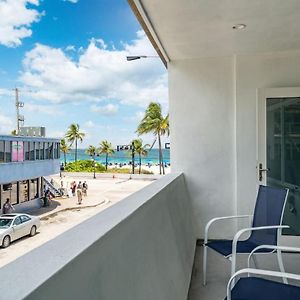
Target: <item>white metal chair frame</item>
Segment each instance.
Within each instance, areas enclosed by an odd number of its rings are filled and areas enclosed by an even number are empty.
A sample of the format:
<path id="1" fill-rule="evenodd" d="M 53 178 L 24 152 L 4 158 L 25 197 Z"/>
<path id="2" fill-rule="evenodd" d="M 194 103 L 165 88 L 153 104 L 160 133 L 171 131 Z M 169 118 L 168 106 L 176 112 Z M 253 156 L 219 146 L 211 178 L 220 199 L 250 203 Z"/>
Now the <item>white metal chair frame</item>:
<path id="1" fill-rule="evenodd" d="M 279 271 L 261 270 L 250 268 L 251 257 L 252 258 L 256 251 L 263 248 L 266 249 L 271 249 L 273 250 L 281 253 L 281 251 L 296 252 L 300 253 L 300 248 L 283 246 L 267 245 L 262 245 L 257 247 L 249 254 L 248 259 L 248 268 L 240 270 L 234 274 L 232 276 L 229 281 L 227 285 L 227 300 L 231 300 L 231 289 L 233 288 L 236 277 L 240 276 L 242 274 L 248 274 L 249 278 L 250 274 L 255 275 L 259 275 L 273 277 L 281 277 L 284 283 L 288 284 L 287 278 L 288 279 L 292 279 L 300 281 L 300 275 L 297 274 L 287 273 L 285 271 L 277 272 Z M 282 268 L 284 271 L 284 267 L 282 262 Z"/>
<path id="2" fill-rule="evenodd" d="M 248 268 L 251 268 L 251 259 L 253 259 L 253 255 L 257 253 L 254 253 L 261 249 L 267 249 L 274 250 L 272 253 L 276 252 L 281 254 L 277 255 L 280 272 L 285 273 L 285 270 L 282 258 L 282 251 L 285 251 L 295 253 L 300 253 L 300 248 L 296 247 L 285 246 L 267 245 L 261 245 L 252 250 L 248 257 L 248 262 L 247 264 Z M 288 280 L 283 276 L 283 282 L 286 284 L 288 284 Z"/>
<path id="3" fill-rule="evenodd" d="M 281 233 L 282 229 L 290 227 L 286 225 L 275 225 L 273 226 L 269 226 L 253 227 L 242 229 L 235 234 L 232 244 L 232 253 L 224 258 L 231 260 L 232 265 L 231 266 L 231 277 L 235 272 L 236 266 L 237 244 L 240 238 L 244 233 L 258 230 L 262 230 L 277 229 L 277 241 Z M 223 220 L 243 218 L 250 218 L 251 222 L 254 215 L 238 215 L 236 216 L 231 216 L 214 218 L 208 222 L 205 228 L 205 235 L 203 247 L 204 248 L 203 259 L 203 285 L 206 285 L 207 265 L 207 251 L 208 233 L 211 225 L 217 221 Z M 283 264 L 282 263 L 281 251 L 277 251 L 277 256 L 279 265 Z M 280 224 L 282 223 L 283 215 L 286 201 L 288 193 L 287 193 L 284 205 L 283 206 Z"/>

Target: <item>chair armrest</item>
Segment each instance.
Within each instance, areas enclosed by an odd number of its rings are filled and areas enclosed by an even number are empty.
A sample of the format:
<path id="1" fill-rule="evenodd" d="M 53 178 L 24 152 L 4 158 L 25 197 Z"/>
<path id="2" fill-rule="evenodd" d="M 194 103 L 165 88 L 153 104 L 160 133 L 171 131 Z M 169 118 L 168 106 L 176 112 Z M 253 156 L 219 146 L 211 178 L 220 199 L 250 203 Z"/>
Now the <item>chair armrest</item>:
<path id="1" fill-rule="evenodd" d="M 239 231 L 238 231 L 234 237 L 232 245 L 232 255 L 235 251 L 236 254 L 236 249 L 237 243 L 240 237 L 245 233 L 251 231 L 265 230 L 276 229 L 280 229 L 289 228 L 289 226 L 287 225 L 274 225 L 270 226 L 264 226 L 258 227 L 246 228 Z"/>
<path id="2" fill-rule="evenodd" d="M 222 221 L 231 219 L 246 218 L 251 218 L 254 216 L 252 215 L 237 215 L 233 216 L 217 217 L 212 219 L 206 224 L 205 231 L 204 246 L 207 243 L 208 239 L 208 233 L 209 229 L 213 223 L 214 223 L 218 221 Z"/>
<path id="3" fill-rule="evenodd" d="M 261 245 L 252 250 L 248 257 L 248 268 L 250 268 L 250 262 L 252 257 L 255 252 L 261 249 L 268 249 L 280 251 L 297 252 L 299 252 L 300 254 L 300 248 L 296 247 L 283 246 L 269 245 Z"/>
<path id="4" fill-rule="evenodd" d="M 230 279 L 227 285 L 227 300 L 231 300 L 231 287 L 232 283 L 236 277 L 242 274 L 246 274 L 244 273 L 251 274 L 265 276 L 275 277 L 286 278 L 297 280 L 299 280 L 300 282 L 300 275 L 296 274 L 279 272 L 278 271 L 262 270 L 247 268 L 245 269 L 240 270 L 233 275 Z"/>
<path id="5" fill-rule="evenodd" d="M 237 244 L 239 239 L 244 233 L 253 231 L 264 230 L 277 229 L 279 230 L 285 228 L 289 228 L 289 226 L 285 225 L 274 225 L 272 226 L 266 226 L 256 227 L 246 228 L 239 231 L 238 231 L 234 237 L 232 244 L 232 251 L 231 255 L 232 257 L 231 274 L 232 276 L 235 272 L 236 260 L 236 256 Z"/>

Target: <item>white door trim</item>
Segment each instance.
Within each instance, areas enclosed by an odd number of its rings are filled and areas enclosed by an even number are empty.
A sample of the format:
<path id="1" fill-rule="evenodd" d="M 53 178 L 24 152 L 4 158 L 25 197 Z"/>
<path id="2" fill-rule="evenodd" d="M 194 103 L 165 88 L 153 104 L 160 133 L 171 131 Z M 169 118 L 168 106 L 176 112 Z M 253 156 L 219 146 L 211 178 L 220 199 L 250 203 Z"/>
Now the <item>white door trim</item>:
<path id="1" fill-rule="evenodd" d="M 266 117 L 266 99 L 271 98 L 300 98 L 300 87 L 287 87 L 283 88 L 257 88 L 256 109 L 256 152 L 257 174 L 257 188 L 259 184 L 266 184 L 266 177 L 268 176 L 263 176 L 263 181 L 259 182 L 258 169 L 258 164 L 262 163 L 264 168 L 266 167 L 267 159 L 266 134 L 267 134 Z M 300 245 L 300 236 L 280 236 L 279 243 L 283 245 Z"/>

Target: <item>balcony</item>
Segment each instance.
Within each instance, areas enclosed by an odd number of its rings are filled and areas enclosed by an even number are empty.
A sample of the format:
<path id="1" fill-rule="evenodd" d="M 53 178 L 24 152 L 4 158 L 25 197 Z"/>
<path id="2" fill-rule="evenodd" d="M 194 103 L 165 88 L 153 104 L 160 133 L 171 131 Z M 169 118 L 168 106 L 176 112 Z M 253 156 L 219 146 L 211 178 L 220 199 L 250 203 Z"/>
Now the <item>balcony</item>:
<path id="1" fill-rule="evenodd" d="M 13 262 L 0 269 L 2 291 L 0 296 L 6 299 L 128 299 L 186 299 L 188 293 L 196 243 L 192 221 L 192 213 L 183 174 L 171 174 L 160 179 L 118 203 Z M 11 285 L 11 278 L 14 278 L 14 288 L 10 289 L 3 288 Z M 26 281 L 21 270 L 26 270 Z"/>

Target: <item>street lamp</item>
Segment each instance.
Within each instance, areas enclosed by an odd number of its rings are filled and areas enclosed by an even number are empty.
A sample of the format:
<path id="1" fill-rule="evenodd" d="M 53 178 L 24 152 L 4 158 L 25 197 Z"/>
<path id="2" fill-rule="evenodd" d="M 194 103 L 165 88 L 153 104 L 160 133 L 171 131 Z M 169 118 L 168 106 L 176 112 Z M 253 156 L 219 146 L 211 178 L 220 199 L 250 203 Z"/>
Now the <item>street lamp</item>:
<path id="1" fill-rule="evenodd" d="M 95 158 L 96 154 L 98 157 L 99 155 L 95 153 L 97 152 L 93 152 L 93 153 L 89 155 L 93 158 L 93 166 L 94 170 L 92 171 L 94 171 L 93 178 L 96 179 L 96 173 L 95 175 L 96 171 L 96 163 Z"/>
<path id="2" fill-rule="evenodd" d="M 139 55 L 135 56 L 126 56 L 127 61 L 131 61 L 136 60 L 143 58 L 159 58 L 159 56 L 152 56 L 142 55 Z"/>

